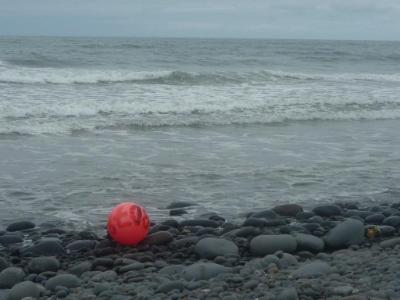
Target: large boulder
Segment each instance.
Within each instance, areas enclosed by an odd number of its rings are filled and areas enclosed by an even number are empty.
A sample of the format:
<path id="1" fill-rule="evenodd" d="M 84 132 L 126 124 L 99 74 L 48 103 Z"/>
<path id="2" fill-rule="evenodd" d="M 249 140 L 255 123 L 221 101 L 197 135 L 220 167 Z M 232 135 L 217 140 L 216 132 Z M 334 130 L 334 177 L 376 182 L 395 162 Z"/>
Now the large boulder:
<path id="1" fill-rule="evenodd" d="M 236 244 L 231 241 L 225 239 L 217 238 L 204 238 L 199 241 L 196 245 L 195 250 L 196 254 L 203 258 L 212 259 L 218 256 L 239 256 L 239 250 Z"/>
<path id="2" fill-rule="evenodd" d="M 297 249 L 297 244 L 296 240 L 293 236 L 285 234 L 280 235 L 261 235 L 256 237 L 251 240 L 250 245 L 250 249 L 252 254 L 258 256 L 263 256 L 268 254 L 272 254 L 278 251 L 281 251 L 289 253 L 293 252 Z"/>
<path id="3" fill-rule="evenodd" d="M 345 248 L 351 245 L 358 244 L 363 240 L 364 236 L 364 226 L 362 222 L 358 220 L 352 219 L 347 220 L 338 224 L 327 233 L 324 238 L 326 245 L 331 248 Z"/>

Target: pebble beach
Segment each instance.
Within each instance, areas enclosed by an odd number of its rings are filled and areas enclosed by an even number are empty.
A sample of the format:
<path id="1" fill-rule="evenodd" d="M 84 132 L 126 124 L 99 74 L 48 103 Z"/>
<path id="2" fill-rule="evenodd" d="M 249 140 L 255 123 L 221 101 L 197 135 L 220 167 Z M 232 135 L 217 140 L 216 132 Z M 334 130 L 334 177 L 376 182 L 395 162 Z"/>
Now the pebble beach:
<path id="1" fill-rule="evenodd" d="M 188 202 L 174 202 L 167 206 L 170 217 L 159 223 L 152 223 L 149 233 L 145 240 L 135 247 L 120 246 L 110 239 L 105 231 L 101 233 L 88 230 L 73 231 L 60 227 L 23 221 L 10 224 L 0 232 L 0 299 L 16 300 L 23 299 L 106 299 L 120 300 L 137 299 L 260 299 L 301 300 L 324 299 L 368 300 L 400 299 L 400 289 L 397 273 L 400 266 L 399 251 L 400 205 L 396 203 L 365 207 L 356 203 L 336 203 L 317 206 L 307 211 L 297 204 L 286 204 L 251 212 L 231 223 L 217 213 L 208 213 L 193 219 L 185 219 L 186 210 L 196 204 Z"/>

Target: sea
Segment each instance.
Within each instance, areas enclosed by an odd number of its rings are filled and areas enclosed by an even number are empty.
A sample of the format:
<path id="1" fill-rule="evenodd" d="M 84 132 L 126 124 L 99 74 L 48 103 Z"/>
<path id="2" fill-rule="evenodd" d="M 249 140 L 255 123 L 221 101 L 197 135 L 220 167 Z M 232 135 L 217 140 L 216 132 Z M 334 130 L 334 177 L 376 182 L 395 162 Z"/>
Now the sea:
<path id="1" fill-rule="evenodd" d="M 219 39 L 23 37 L 0 37 L 0 227 L 16 220 L 32 220 L 38 224 L 60 224 L 73 227 L 89 226 L 103 228 L 111 208 L 120 202 L 133 201 L 145 206 L 153 222 L 168 218 L 167 204 L 176 201 L 187 201 L 195 203 L 182 218 L 193 218 L 209 212 L 215 212 L 230 220 L 255 210 L 286 203 L 297 203 L 309 208 L 322 203 L 345 202 L 358 202 L 361 206 L 376 203 L 390 203 L 400 201 L 400 42 L 364 41 Z"/>

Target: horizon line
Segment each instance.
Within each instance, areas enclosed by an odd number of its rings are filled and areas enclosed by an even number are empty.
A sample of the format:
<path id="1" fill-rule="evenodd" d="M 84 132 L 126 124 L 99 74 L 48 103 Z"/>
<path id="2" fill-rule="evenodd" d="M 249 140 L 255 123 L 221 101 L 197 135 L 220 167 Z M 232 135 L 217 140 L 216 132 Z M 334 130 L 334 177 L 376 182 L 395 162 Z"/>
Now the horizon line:
<path id="1" fill-rule="evenodd" d="M 235 37 L 225 36 L 217 37 L 195 36 L 156 36 L 124 35 L 45 35 L 36 34 L 32 35 L 12 34 L 0 34 L 0 38 L 66 38 L 107 38 L 105 39 L 114 38 L 126 38 L 149 39 L 211 39 L 215 40 L 219 39 L 234 40 L 291 40 L 314 41 L 342 41 L 369 42 L 400 42 L 400 39 L 397 40 L 393 39 L 357 39 L 335 38 L 296 38 L 284 37 L 280 38 L 276 37 Z"/>

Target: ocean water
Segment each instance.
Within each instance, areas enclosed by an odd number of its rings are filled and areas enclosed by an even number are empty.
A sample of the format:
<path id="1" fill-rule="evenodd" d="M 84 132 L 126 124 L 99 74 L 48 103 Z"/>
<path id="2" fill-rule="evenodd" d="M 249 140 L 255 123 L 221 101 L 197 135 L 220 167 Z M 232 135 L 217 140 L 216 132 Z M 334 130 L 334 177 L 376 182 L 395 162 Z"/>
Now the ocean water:
<path id="1" fill-rule="evenodd" d="M 43 38 L 1 37 L 0 42 L 0 204 L 0 223 L 4 225 L 12 220 L 29 218 L 41 222 L 60 222 L 74 226 L 85 224 L 102 227 L 111 206 L 126 200 L 139 202 L 147 208 L 153 220 L 167 217 L 166 205 L 173 201 L 193 201 L 199 205 L 189 210 L 189 217 L 208 211 L 215 211 L 230 219 L 254 209 L 293 201 L 310 208 L 317 203 L 337 201 L 357 201 L 361 203 L 391 202 L 400 200 L 400 42 L 269 40 L 115 38 Z"/>

